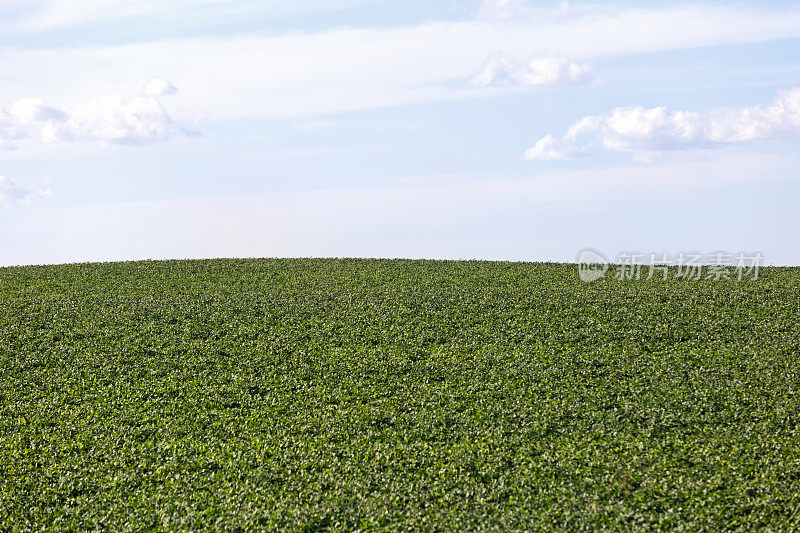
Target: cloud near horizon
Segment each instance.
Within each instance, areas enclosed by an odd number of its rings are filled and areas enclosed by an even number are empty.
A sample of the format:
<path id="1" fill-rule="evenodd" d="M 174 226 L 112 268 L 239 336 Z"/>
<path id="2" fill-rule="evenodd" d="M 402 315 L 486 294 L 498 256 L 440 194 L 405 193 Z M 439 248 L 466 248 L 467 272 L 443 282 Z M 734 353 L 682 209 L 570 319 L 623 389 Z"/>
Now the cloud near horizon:
<path id="1" fill-rule="evenodd" d="M 7 109 L 0 107 L 0 149 L 16 149 L 20 143 L 96 142 L 139 146 L 167 140 L 178 132 L 187 133 L 175 123 L 158 97 L 177 93 L 175 86 L 163 79 L 157 78 L 147 83 L 140 93 L 132 96 L 108 96 L 83 104 L 74 105 L 70 108 L 60 108 L 48 105 L 42 98 L 23 98 L 18 100 Z"/>
<path id="2" fill-rule="evenodd" d="M 17 181 L 0 174 L 0 206 L 4 205 L 7 206 L 14 203 L 23 204 L 27 204 L 32 199 L 49 195 L 50 190 L 38 190 L 22 185 Z"/>
<path id="3" fill-rule="evenodd" d="M 748 107 L 719 109 L 704 113 L 681 111 L 670 112 L 666 107 L 645 108 L 640 106 L 616 108 L 607 114 L 587 116 L 574 123 L 560 139 L 550 135 L 545 136 L 525 152 L 525 160 L 546 161 L 571 159 L 597 145 L 606 151 L 633 152 L 638 155 L 668 151 L 717 148 L 727 145 L 761 141 L 777 140 L 800 133 L 800 88 L 779 91 L 772 102 Z"/>
<path id="4" fill-rule="evenodd" d="M 543 87 L 550 88 L 559 87 L 586 86 L 599 84 L 600 80 L 590 65 L 576 63 L 563 58 L 547 57 L 533 57 L 524 63 L 515 61 L 501 54 L 494 54 L 487 59 L 478 75 L 473 78 L 472 84 L 483 87 L 492 86 Z"/>

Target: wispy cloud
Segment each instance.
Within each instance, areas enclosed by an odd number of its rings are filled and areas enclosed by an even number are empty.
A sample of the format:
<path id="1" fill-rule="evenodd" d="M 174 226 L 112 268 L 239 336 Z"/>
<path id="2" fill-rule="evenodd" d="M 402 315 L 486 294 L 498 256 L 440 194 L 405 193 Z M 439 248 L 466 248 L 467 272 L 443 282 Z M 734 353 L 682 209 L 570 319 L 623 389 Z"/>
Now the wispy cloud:
<path id="1" fill-rule="evenodd" d="M 266 13 L 275 16 L 339 9 L 363 3 L 367 0 L 234 0 L 23 0 L 2 0 L 0 4 L 0 28 L 17 33 L 39 32 L 63 28 L 76 27 L 90 23 L 158 16 L 162 21 L 172 19 L 191 21 L 237 17 L 250 17 L 258 13 Z"/>
<path id="2" fill-rule="evenodd" d="M 707 7 L 666 6 L 647 9 L 621 9 L 585 17 L 562 19 L 535 16 L 504 22 L 459 21 L 427 23 L 408 27 L 363 29 L 343 28 L 321 32 L 154 41 L 121 46 L 43 49 L 0 48 L 0 72 L 15 72 L 0 85 L 0 101 L 10 102 L 35 93 L 60 109 L 76 100 L 108 94 L 123 94 L 157 72 L 175 82 L 182 91 L 174 97 L 176 114 L 180 109 L 201 110 L 214 119 L 266 116 L 300 117 L 408 104 L 473 98 L 478 91 L 462 82 L 473 78 L 490 51 L 501 50 L 510 57 L 567 57 L 578 65 L 598 58 L 693 47 L 752 42 L 800 36 L 800 8 L 771 11 L 731 5 Z M 491 79 L 491 83 L 525 83 L 547 68 L 523 64 L 516 69 L 513 64 Z M 559 66 L 569 74 L 574 65 Z M 47 84 L 42 83 L 42 72 L 47 72 Z"/>
<path id="3" fill-rule="evenodd" d="M 82 142 L 91 141 L 128 145 L 144 145 L 166 140 L 183 130 L 177 125 L 156 96 L 175 94 L 177 90 L 172 84 L 162 79 L 154 79 L 147 84 L 140 94 L 131 96 L 109 96 L 84 104 L 78 104 L 68 108 L 53 107 L 40 98 L 24 98 L 17 101 L 7 109 L 0 109 L 0 148 L 15 149 L 19 144 L 30 143 Z"/>
<path id="4" fill-rule="evenodd" d="M 45 189 L 37 189 L 25 186 L 17 181 L 0 174 L 0 205 L 21 204 L 28 204 L 32 199 L 49 195 L 50 191 Z"/>
<path id="5" fill-rule="evenodd" d="M 473 78 L 472 83 L 479 86 L 557 87 L 586 86 L 599 83 L 599 79 L 590 65 L 576 63 L 563 58 L 545 57 L 534 57 L 525 62 L 517 62 L 501 54 L 496 53 L 487 58 L 480 72 Z"/>
<path id="6" fill-rule="evenodd" d="M 477 20 L 500 21 L 505 21 L 526 15 L 530 12 L 531 9 L 528 0 L 482 0 L 476 15 Z"/>
<path id="7" fill-rule="evenodd" d="M 670 111 L 664 107 L 645 108 L 640 106 L 617 108 L 607 114 L 584 117 L 571 126 L 560 140 L 548 134 L 525 153 L 526 159 L 543 161 L 570 158 L 596 144 L 605 150 L 641 153 L 712 148 L 731 144 L 782 139 L 800 133 L 800 87 L 788 90 L 780 91 L 772 102 L 748 107 L 720 109 L 705 113 L 685 111 Z"/>

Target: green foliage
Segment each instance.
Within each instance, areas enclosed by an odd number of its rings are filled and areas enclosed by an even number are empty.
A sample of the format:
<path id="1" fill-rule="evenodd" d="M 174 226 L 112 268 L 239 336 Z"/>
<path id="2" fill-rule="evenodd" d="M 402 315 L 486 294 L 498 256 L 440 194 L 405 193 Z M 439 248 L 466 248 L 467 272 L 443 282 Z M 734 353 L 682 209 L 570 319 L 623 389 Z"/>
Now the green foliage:
<path id="1" fill-rule="evenodd" d="M 525 263 L 304 259 L 137 262 L 0 269 L 0 531 L 74 530 L 401 530 L 800 530 L 800 269 L 766 268 L 756 281 L 607 280 L 580 283 L 575 265 Z"/>

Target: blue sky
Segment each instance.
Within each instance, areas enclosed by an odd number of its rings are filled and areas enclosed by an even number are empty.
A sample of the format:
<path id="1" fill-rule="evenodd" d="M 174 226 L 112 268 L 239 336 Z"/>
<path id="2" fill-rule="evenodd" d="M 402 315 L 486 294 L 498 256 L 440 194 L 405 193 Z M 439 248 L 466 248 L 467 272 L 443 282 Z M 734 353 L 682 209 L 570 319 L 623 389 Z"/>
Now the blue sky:
<path id="1" fill-rule="evenodd" d="M 0 0 L 0 265 L 154 258 L 312 256 L 417 257 L 573 261 L 582 248 L 593 247 L 612 257 L 619 252 L 760 251 L 771 264 L 800 264 L 800 215 L 795 205 L 800 195 L 800 6 L 792 2 L 562 2 L 507 0 L 464 1 L 285 0 Z"/>

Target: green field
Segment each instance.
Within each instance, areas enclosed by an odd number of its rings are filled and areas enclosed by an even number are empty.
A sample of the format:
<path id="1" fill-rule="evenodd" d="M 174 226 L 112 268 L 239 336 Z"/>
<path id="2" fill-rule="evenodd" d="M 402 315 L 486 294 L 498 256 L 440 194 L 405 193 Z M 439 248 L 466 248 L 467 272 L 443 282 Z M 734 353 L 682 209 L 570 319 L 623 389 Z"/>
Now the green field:
<path id="1" fill-rule="evenodd" d="M 325 530 L 329 529 L 442 530 L 800 530 L 800 268 L 764 268 L 757 280 L 604 280 L 582 284 L 575 265 L 460 261 L 298 259 L 143 262 L 0 268 L 0 530 Z"/>

